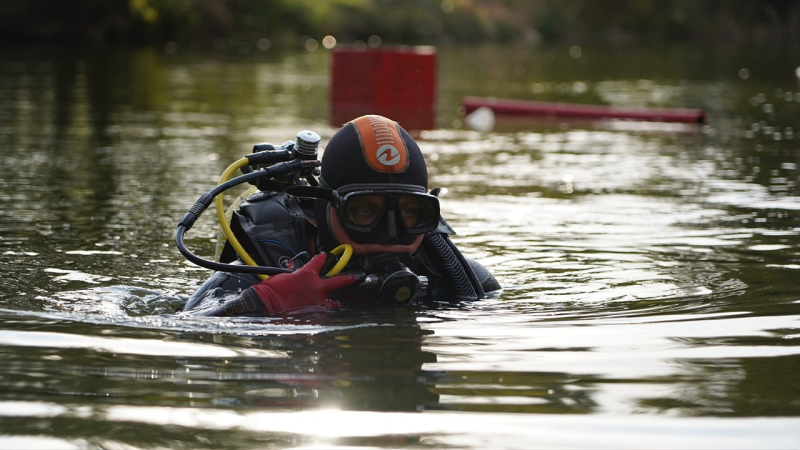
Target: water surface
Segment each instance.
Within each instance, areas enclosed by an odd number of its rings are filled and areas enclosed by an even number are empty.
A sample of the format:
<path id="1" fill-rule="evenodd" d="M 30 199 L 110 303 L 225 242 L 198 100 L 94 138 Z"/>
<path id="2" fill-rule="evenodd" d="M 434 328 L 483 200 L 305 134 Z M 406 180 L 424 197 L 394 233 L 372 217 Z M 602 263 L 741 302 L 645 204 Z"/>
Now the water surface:
<path id="1" fill-rule="evenodd" d="M 247 55 L 163 53 L 157 49 L 5 50 L 0 71 L 0 144 L 4 174 L 0 180 L 0 355 L 1 447 L 108 448 L 248 448 L 307 446 L 474 448 L 597 447 L 798 448 L 800 442 L 800 208 L 798 184 L 800 98 L 790 50 L 584 49 L 575 59 L 567 48 L 440 48 L 438 129 L 418 133 L 433 184 L 447 188 L 441 205 L 461 250 L 490 267 L 505 288 L 499 296 L 467 304 L 448 304 L 261 319 L 177 319 L 171 313 L 210 273 L 183 260 L 172 242 L 177 221 L 200 194 L 212 187 L 225 167 L 262 141 L 281 143 L 308 128 L 328 139 L 336 129 L 328 121 L 328 53 L 275 51 Z M 458 113 L 459 99 L 468 95 L 634 106 L 704 108 L 710 117 L 707 126 L 626 122 L 588 123 L 499 120 L 491 133 L 468 130 Z M 189 233 L 187 242 L 198 254 L 213 255 L 217 227 L 209 213 Z"/>

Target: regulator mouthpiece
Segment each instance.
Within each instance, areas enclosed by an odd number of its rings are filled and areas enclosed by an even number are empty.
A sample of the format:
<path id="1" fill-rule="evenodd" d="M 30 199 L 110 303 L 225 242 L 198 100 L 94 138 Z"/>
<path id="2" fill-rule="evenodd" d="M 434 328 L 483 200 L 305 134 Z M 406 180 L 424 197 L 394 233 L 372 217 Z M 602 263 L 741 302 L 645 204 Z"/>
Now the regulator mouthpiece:
<path id="1" fill-rule="evenodd" d="M 406 268 L 389 273 L 375 274 L 367 275 L 363 282 L 358 286 L 360 289 L 373 292 L 379 302 L 391 304 L 407 304 L 413 299 L 417 291 L 428 287 L 428 279 L 424 276 L 418 276 Z"/>
<path id="2" fill-rule="evenodd" d="M 379 302 L 393 304 L 407 304 L 413 299 L 419 289 L 427 289 L 428 283 L 427 277 L 415 275 L 401 260 L 392 258 L 392 254 L 383 254 L 366 261 L 367 265 L 366 272 L 368 274 L 358 287 L 362 291 L 370 292 Z"/>

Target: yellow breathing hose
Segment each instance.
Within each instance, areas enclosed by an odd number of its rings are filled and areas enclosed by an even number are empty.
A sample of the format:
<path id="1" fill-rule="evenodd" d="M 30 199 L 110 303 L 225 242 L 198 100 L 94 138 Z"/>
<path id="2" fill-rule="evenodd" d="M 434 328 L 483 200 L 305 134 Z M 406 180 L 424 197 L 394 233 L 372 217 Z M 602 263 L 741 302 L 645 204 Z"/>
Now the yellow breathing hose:
<path id="1" fill-rule="evenodd" d="M 335 266 L 325 275 L 329 277 L 339 274 L 344 268 L 349 261 L 352 256 L 353 252 L 353 247 L 349 244 L 342 244 L 332 250 L 330 254 L 338 255 L 342 254 L 339 260 Z"/>
<path id="2" fill-rule="evenodd" d="M 245 263 L 251 266 L 259 265 L 253 260 L 240 243 L 233 233 L 228 222 L 225 217 L 223 203 L 222 192 L 214 198 L 218 220 L 227 239 Z M 235 171 L 248 164 L 249 160 L 246 156 L 233 163 L 224 171 L 219 180 L 219 184 L 225 183 Z M 263 280 L 269 278 L 264 273 L 257 276 Z"/>
<path id="3" fill-rule="evenodd" d="M 225 216 L 222 194 L 221 192 L 214 199 L 218 220 L 225 236 L 237 253 L 245 263 L 251 266 L 259 266 L 246 251 L 235 236 Z M 338 256 L 341 255 L 339 260 L 334 266 L 325 276 L 329 277 L 339 274 L 343 269 L 352 256 L 353 252 L 352 246 L 348 244 L 342 244 L 331 251 L 331 254 Z M 234 172 L 244 166 L 249 164 L 249 158 L 243 157 L 230 165 L 222 174 L 219 181 L 220 185 L 226 182 Z M 263 274 L 256 275 L 262 280 L 268 279 L 268 275 Z"/>

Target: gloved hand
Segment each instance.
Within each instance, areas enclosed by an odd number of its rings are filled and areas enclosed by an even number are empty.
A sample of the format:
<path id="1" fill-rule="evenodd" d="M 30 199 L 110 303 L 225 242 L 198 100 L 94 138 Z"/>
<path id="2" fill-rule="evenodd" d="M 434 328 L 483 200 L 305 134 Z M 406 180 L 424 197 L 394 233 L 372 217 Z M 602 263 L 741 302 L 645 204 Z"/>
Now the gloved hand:
<path id="1" fill-rule="evenodd" d="M 340 275 L 329 278 L 322 278 L 319 274 L 326 259 L 326 254 L 318 254 L 305 265 L 292 273 L 274 275 L 244 291 L 241 296 L 256 297 L 264 306 L 269 314 L 275 314 L 304 307 L 324 305 L 328 299 L 327 294 L 344 288 L 358 280 L 357 276 L 345 275 Z"/>

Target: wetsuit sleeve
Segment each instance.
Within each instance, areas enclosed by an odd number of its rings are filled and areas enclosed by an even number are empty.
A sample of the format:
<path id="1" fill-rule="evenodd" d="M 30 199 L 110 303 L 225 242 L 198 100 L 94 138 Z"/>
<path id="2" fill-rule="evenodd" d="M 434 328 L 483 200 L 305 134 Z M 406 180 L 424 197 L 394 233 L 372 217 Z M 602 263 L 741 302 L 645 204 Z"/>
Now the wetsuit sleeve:
<path id="1" fill-rule="evenodd" d="M 183 315 L 224 317 L 237 316 L 262 317 L 270 315 L 270 313 L 265 306 L 254 293 L 251 289 L 247 289 L 237 296 L 227 296 L 228 300 L 224 300 L 219 302 L 214 306 L 186 311 Z"/>
<path id="2" fill-rule="evenodd" d="M 469 258 L 465 258 L 468 262 L 485 292 L 488 293 L 494 291 L 500 290 L 501 286 L 490 271 L 480 263 Z"/>

